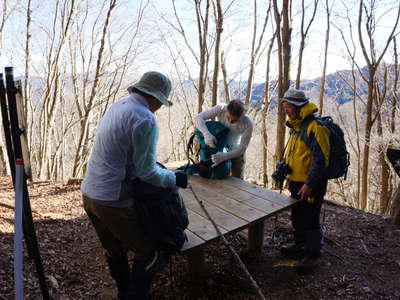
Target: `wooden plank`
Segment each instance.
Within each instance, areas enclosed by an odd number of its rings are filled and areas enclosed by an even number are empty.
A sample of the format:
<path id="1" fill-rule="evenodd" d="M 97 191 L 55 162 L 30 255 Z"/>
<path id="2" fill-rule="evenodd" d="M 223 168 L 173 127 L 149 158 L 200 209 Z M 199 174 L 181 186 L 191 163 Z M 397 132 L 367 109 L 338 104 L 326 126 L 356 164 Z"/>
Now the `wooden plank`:
<path id="1" fill-rule="evenodd" d="M 209 220 L 194 212 L 190 210 L 188 210 L 189 219 L 189 223 L 188 230 L 204 240 L 205 241 L 209 241 L 213 239 L 218 237 L 218 235 L 214 228 L 212 224 Z M 222 228 L 218 227 L 223 234 L 227 232 L 224 228 Z"/>
<path id="2" fill-rule="evenodd" d="M 203 201 L 207 201 L 211 202 L 216 206 L 232 214 L 249 222 L 253 222 L 265 217 L 265 213 L 245 204 L 242 203 L 226 195 L 224 195 L 212 189 L 212 187 L 206 184 L 193 181 L 191 183 L 193 187 L 199 198 Z"/>
<path id="3" fill-rule="evenodd" d="M 229 213 L 221 209 L 213 204 L 209 201 L 201 199 L 211 217 L 216 223 L 220 227 L 222 227 L 228 231 L 236 230 L 238 228 L 248 225 L 248 222 Z M 190 210 L 206 218 L 207 216 L 194 197 L 191 191 L 185 190 L 181 190 L 180 192 L 184 200 L 186 207 Z"/>
<path id="4" fill-rule="evenodd" d="M 288 196 L 283 194 L 279 194 L 278 192 L 272 191 L 256 185 L 234 177 L 229 177 L 224 179 L 224 183 L 228 185 L 233 186 L 244 191 L 256 196 L 286 207 L 291 206 L 299 200 L 297 200 L 292 198 Z"/>
<path id="5" fill-rule="evenodd" d="M 210 180 L 196 176 L 191 176 L 190 178 L 191 182 L 198 182 L 218 193 L 234 199 L 242 203 L 252 207 L 263 212 L 267 216 L 274 214 L 282 210 L 288 208 L 282 203 L 278 203 L 267 200 L 250 193 L 231 185 L 226 184 L 227 179 L 221 180 Z"/>
<path id="6" fill-rule="evenodd" d="M 197 247 L 207 242 L 203 239 L 199 237 L 189 230 L 184 231 L 186 232 L 188 239 L 189 240 L 185 242 L 181 250 L 183 252 L 190 249 Z"/>
<path id="7" fill-rule="evenodd" d="M 284 206 L 282 203 L 278 204 L 274 202 L 258 197 L 257 196 L 242 190 L 236 187 L 225 184 L 226 180 L 217 182 L 213 182 L 216 180 L 209 180 L 208 182 L 204 182 L 209 188 L 222 194 L 235 199 L 240 202 L 255 208 L 264 212 L 267 216 L 275 213 L 287 208 L 287 206 Z M 203 181 L 208 179 L 198 179 L 193 177 L 193 181 Z"/>

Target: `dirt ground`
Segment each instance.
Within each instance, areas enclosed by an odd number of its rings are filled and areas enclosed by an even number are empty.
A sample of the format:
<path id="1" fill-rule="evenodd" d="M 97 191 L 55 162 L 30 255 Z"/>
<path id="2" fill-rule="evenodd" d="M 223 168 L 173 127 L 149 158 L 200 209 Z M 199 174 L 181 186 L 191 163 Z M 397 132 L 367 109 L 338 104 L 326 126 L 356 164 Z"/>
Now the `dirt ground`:
<path id="1" fill-rule="evenodd" d="M 230 235 L 228 239 L 240 256 L 268 299 L 400 299 L 400 229 L 392 227 L 387 219 L 350 208 L 325 204 L 323 218 L 326 239 L 323 250 L 321 266 L 311 274 L 303 276 L 296 274 L 293 265 L 295 261 L 286 260 L 281 257 L 279 251 L 280 246 L 290 242 L 292 237 L 288 211 L 266 221 L 264 250 L 260 256 L 246 254 L 246 241 L 242 233 Z M 93 229 L 82 208 L 78 184 L 68 185 L 57 183 L 41 182 L 29 187 L 32 210 L 40 249 L 52 299 L 115 299 L 114 285 L 106 267 L 103 251 Z M 200 294 L 199 299 L 257 299 L 256 295 L 222 243 L 214 242 L 205 249 L 208 274 L 197 283 Z M 13 215 L 14 196 L 9 177 L 0 177 L 0 299 L 13 299 Z M 167 269 L 158 275 L 152 286 L 152 299 L 195 299 L 188 289 L 191 283 L 187 275 L 185 255 L 176 255 Z M 41 294 L 33 262 L 28 257 L 25 250 L 25 299 L 41 299 Z"/>

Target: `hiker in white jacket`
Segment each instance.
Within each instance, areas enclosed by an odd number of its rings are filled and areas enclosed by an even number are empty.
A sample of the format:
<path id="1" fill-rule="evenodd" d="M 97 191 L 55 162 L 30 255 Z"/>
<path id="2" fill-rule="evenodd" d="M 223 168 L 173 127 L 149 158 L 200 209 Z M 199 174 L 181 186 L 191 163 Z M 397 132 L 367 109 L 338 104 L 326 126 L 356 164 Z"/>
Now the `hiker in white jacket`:
<path id="1" fill-rule="evenodd" d="M 213 167 L 227 160 L 231 160 L 232 164 L 232 176 L 242 179 L 245 161 L 243 157 L 248 146 L 252 135 L 253 127 L 253 123 L 249 117 L 244 112 L 244 104 L 239 100 L 233 100 L 226 104 L 219 104 L 209 109 L 202 112 L 195 117 L 195 125 L 202 133 L 205 139 L 205 143 L 210 147 L 214 148 L 216 144 L 216 139 L 208 130 L 206 124 L 206 120 L 215 118 L 223 125 L 229 128 L 228 141 L 228 146 L 229 152 L 219 152 L 213 155 L 212 154 Z"/>

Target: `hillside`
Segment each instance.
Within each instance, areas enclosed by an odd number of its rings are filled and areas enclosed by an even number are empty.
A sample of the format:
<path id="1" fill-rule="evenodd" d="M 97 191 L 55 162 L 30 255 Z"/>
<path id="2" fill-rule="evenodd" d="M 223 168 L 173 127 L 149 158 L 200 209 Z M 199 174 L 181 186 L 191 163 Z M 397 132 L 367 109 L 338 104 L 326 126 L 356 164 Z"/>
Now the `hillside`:
<path id="1" fill-rule="evenodd" d="M 383 217 L 366 213 L 351 208 L 324 204 L 324 225 L 327 239 L 323 250 L 323 263 L 314 273 L 306 276 L 297 276 L 292 267 L 293 261 L 284 260 L 279 254 L 280 245 L 290 240 L 291 228 L 287 212 L 280 213 L 275 224 L 274 217 L 266 222 L 264 251 L 260 257 L 246 255 L 245 250 L 246 244 L 242 234 L 231 235 L 229 239 L 268 299 L 400 299 L 399 275 L 400 271 L 400 229 L 393 228 Z M 45 270 L 51 284 L 50 289 L 54 299 L 111 299 L 114 294 L 113 284 L 106 268 L 101 248 L 92 227 L 83 211 L 78 185 L 65 185 L 61 183 L 39 182 L 30 187 L 31 203 Z M 222 243 L 216 242 L 206 248 L 206 260 L 210 270 L 209 274 L 199 287 L 203 296 L 199 299 L 256 299 L 255 295 L 229 256 Z M 14 197 L 9 177 L 0 177 L 0 299 L 13 299 L 13 211 Z M 157 278 L 153 286 L 153 299 L 194 299 L 189 296 L 184 255 L 173 257 L 172 270 L 173 279 L 170 281 L 170 269 L 166 268 Z M 27 258 L 25 254 L 26 299 L 41 299 L 40 290 L 35 276 L 33 263 Z"/>

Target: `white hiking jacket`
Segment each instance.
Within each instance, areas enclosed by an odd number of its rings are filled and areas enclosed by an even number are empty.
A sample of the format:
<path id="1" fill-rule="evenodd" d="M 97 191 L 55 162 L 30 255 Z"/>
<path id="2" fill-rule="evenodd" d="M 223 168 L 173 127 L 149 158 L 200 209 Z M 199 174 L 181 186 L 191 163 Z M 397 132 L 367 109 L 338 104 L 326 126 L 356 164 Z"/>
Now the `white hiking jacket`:
<path id="1" fill-rule="evenodd" d="M 232 124 L 226 119 L 227 108 L 227 104 L 218 104 L 211 108 L 202 112 L 195 117 L 194 121 L 197 128 L 205 135 L 209 132 L 206 125 L 205 121 L 210 119 L 215 118 L 224 126 L 229 128 L 228 141 L 228 148 L 230 148 L 230 151 L 224 155 L 224 160 L 236 158 L 244 154 L 248 146 L 252 136 L 253 124 L 251 120 L 247 115 L 243 114 L 236 123 Z"/>

